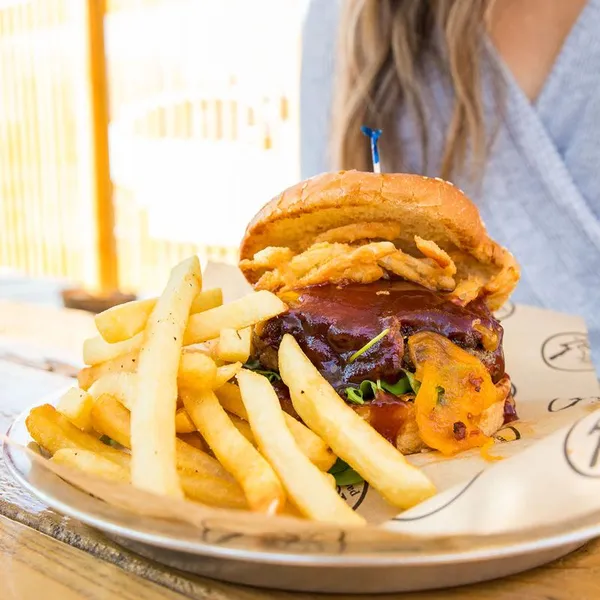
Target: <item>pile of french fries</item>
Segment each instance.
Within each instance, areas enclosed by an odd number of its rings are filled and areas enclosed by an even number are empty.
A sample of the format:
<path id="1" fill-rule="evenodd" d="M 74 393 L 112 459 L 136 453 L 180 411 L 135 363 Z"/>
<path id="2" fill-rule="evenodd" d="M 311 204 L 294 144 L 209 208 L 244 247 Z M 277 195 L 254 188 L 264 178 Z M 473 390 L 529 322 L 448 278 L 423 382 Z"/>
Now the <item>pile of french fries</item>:
<path id="1" fill-rule="evenodd" d="M 143 490 L 170 497 L 185 498 L 211 506 L 247 510 L 268 514 L 288 514 L 339 525 L 361 525 L 365 522 L 339 495 L 333 477 L 328 472 L 339 456 L 394 505 L 405 509 L 434 494 L 434 487 L 422 472 L 408 463 L 401 454 L 348 406 L 312 365 L 292 336 L 285 336 L 279 350 L 280 373 L 302 422 L 282 411 L 276 392 L 267 378 L 243 367 L 251 355 L 253 327 L 288 310 L 283 301 L 269 291 L 260 291 L 223 305 L 221 289 L 203 290 L 199 260 L 193 256 L 175 267 L 160 298 L 125 303 L 95 316 L 99 335 L 84 342 L 83 355 L 87 366 L 78 375 L 78 387 L 70 389 L 54 407 L 48 404 L 34 408 L 26 420 L 31 437 L 50 455 L 52 461 L 116 482 L 129 483 Z"/>

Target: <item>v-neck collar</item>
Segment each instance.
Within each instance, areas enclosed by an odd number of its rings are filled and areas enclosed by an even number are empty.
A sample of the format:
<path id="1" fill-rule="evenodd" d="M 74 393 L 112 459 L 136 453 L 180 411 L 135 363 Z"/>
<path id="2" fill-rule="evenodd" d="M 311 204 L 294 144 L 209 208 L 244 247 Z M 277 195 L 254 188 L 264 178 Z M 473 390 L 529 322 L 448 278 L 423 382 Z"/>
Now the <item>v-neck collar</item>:
<path id="1" fill-rule="evenodd" d="M 516 81 L 489 38 L 484 38 L 488 55 L 500 70 L 507 85 L 506 93 L 504 98 L 505 108 L 502 112 L 502 123 L 517 152 L 528 167 L 530 176 L 537 179 L 548 200 L 560 208 L 561 214 L 576 223 L 580 235 L 585 235 L 591 244 L 600 252 L 600 223 L 581 194 L 566 165 L 547 126 L 553 123 L 551 111 L 545 120 L 539 110 L 556 111 L 556 106 L 551 104 L 551 94 L 556 97 L 552 90 L 562 78 L 555 74 L 566 68 L 569 63 L 575 60 L 577 53 L 585 53 L 576 37 L 578 32 L 573 29 L 567 38 L 551 72 L 552 81 L 548 81 L 542 96 L 537 99 L 543 103 L 533 105 Z M 595 23 L 590 19 L 600 19 L 600 0 L 589 0 L 576 23 L 577 27 L 586 27 L 586 31 L 593 30 Z M 497 114 L 497 104 L 492 88 L 484 85 L 484 95 L 486 112 Z M 561 94 L 560 102 L 569 102 L 569 97 L 564 91 L 564 82 L 560 82 L 563 88 L 558 90 Z"/>

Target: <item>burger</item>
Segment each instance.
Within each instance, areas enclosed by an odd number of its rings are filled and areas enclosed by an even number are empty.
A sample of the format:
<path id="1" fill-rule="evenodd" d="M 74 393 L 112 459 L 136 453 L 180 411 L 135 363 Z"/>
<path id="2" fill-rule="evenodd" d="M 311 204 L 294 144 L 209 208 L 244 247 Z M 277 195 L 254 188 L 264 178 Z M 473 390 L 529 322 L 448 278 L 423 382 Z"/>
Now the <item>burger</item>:
<path id="1" fill-rule="evenodd" d="M 317 369 L 347 404 L 406 455 L 432 448 L 447 455 L 491 443 L 491 437 L 504 424 L 517 418 L 509 377 L 505 372 L 502 326 L 492 313 L 503 305 L 519 280 L 519 267 L 512 254 L 489 237 L 477 209 L 461 190 L 444 180 L 411 174 L 386 174 L 344 171 L 323 174 L 290 187 L 263 207 L 248 225 L 241 245 L 239 266 L 247 280 L 258 290 L 266 289 L 277 294 L 289 307 L 288 311 L 262 324 L 254 330 L 253 355 L 247 366 L 266 375 L 272 381 L 284 409 L 297 418 L 287 389 L 278 374 L 278 348 L 284 334 L 291 334 Z"/>

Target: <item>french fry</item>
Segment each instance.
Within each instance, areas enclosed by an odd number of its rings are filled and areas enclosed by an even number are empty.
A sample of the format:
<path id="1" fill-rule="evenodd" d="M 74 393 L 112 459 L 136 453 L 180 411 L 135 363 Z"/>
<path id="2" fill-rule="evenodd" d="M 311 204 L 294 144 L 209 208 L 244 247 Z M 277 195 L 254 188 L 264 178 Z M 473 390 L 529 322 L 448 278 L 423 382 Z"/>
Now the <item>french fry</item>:
<path id="1" fill-rule="evenodd" d="M 89 389 L 88 392 L 95 402 L 103 396 L 110 396 L 116 399 L 128 409 L 130 410 L 136 393 L 136 386 L 137 382 L 135 373 L 128 373 L 123 372 L 119 373 L 112 373 L 101 377 L 94 382 Z"/>
<path id="2" fill-rule="evenodd" d="M 144 339 L 144 344 L 140 352 L 137 374 L 136 394 L 131 413 L 131 442 L 132 446 L 131 477 L 133 485 L 150 492 L 175 497 L 183 497 L 183 492 L 177 475 L 176 460 L 175 413 L 178 395 L 177 378 L 182 347 L 183 337 L 193 300 L 200 289 L 201 281 L 200 264 L 197 257 L 193 256 L 176 266 L 172 271 L 166 287 L 149 317 L 144 332 L 140 333 Z"/>
<path id="3" fill-rule="evenodd" d="M 130 413 L 115 397 L 107 395 L 102 395 L 96 399 L 91 412 L 91 418 L 94 429 L 100 433 L 107 436 L 126 448 L 131 449 L 130 426 Z"/>
<path id="4" fill-rule="evenodd" d="M 73 424 L 83 431 L 92 432 L 91 413 L 94 401 L 92 396 L 83 390 L 73 387 L 66 392 L 59 400 L 56 409 L 63 415 Z"/>
<path id="5" fill-rule="evenodd" d="M 198 429 L 219 461 L 239 483 L 244 491 L 251 510 L 267 514 L 273 514 L 284 507 L 286 497 L 281 483 L 270 465 L 235 427 L 211 390 L 201 390 L 193 393 L 186 392 L 181 395 L 186 409 Z"/>
<path id="6" fill-rule="evenodd" d="M 192 344 L 185 347 L 183 351 L 195 352 L 199 352 L 204 354 L 210 357 L 221 364 L 224 362 L 219 360 L 217 354 L 218 342 L 218 338 L 196 344 Z"/>
<path id="7" fill-rule="evenodd" d="M 157 302 L 156 298 L 148 299 L 130 302 L 116 306 L 96 315 L 95 320 L 96 327 L 104 340 L 111 344 L 124 341 L 133 337 L 144 329 L 149 317 Z M 218 288 L 198 292 L 192 303 L 190 313 L 194 314 L 222 305 L 222 291 Z"/>
<path id="8" fill-rule="evenodd" d="M 105 444 L 95 437 L 79 429 L 49 404 L 45 404 L 31 410 L 26 420 L 26 426 L 32 438 L 43 448 L 47 450 L 52 455 L 62 449 L 83 449 L 98 453 L 115 463 L 121 465 L 126 464 L 127 460 L 125 453 Z"/>
<path id="9" fill-rule="evenodd" d="M 187 497 L 193 500 L 212 506 L 235 509 L 248 509 L 248 504 L 244 495 L 243 491 L 235 481 L 231 480 L 226 480 L 209 476 L 199 476 L 181 471 L 179 473 L 181 485 L 184 492 Z"/>
<path id="10" fill-rule="evenodd" d="M 322 475 L 324 476 L 326 481 L 329 486 L 337 490 L 337 483 L 334 476 L 330 473 L 321 471 Z"/>
<path id="11" fill-rule="evenodd" d="M 83 350 L 83 358 L 86 365 L 95 366 L 103 363 L 140 350 L 143 342 L 143 330 L 131 337 L 114 343 L 109 343 L 100 335 L 85 340 Z"/>
<path id="12" fill-rule="evenodd" d="M 241 363 L 232 364 L 217 368 L 209 357 L 199 353 L 190 353 L 183 351 L 181 358 L 178 376 L 179 384 L 187 387 L 198 388 L 206 387 L 211 390 L 216 386 L 220 386 L 235 375 L 242 367 Z M 91 398 L 97 402 L 103 396 L 110 396 L 118 401 L 130 411 L 135 397 L 137 380 L 134 373 L 116 372 L 102 376 L 93 383 L 88 391 Z M 196 428 L 184 408 L 178 408 L 175 417 L 176 433 L 182 433 L 196 432 Z"/>
<path id="13" fill-rule="evenodd" d="M 209 389 L 213 390 L 220 387 L 237 374 L 242 367 L 242 363 L 234 363 L 215 368 L 215 377 L 211 380 L 209 374 L 204 377 L 199 369 L 194 372 L 188 371 L 182 376 L 182 366 L 185 362 L 186 355 L 184 352 L 180 366 L 180 371 L 178 380 L 180 387 L 190 389 Z M 178 408 L 176 414 L 176 429 L 177 433 L 186 433 L 195 432 L 196 428 L 185 408 Z"/>
<path id="14" fill-rule="evenodd" d="M 126 448 L 131 448 L 130 425 L 131 421 L 130 412 L 115 399 L 105 395 L 96 402 L 92 411 L 92 422 L 95 429 L 99 432 L 106 435 Z M 229 480 L 233 478 L 215 459 L 204 452 L 188 444 L 178 437 L 175 441 L 177 467 L 181 470 L 192 473 L 197 472 L 201 477 L 205 475 Z"/>
<path id="15" fill-rule="evenodd" d="M 239 432 L 254 446 L 256 446 L 256 444 L 252 430 L 248 422 L 240 418 L 235 415 L 228 413 L 229 418 Z"/>
<path id="16" fill-rule="evenodd" d="M 218 356 L 217 352 L 219 339 L 218 338 L 203 342 L 198 344 L 194 344 L 184 347 L 184 352 L 200 353 L 204 354 L 212 359 L 215 363 L 217 367 L 225 365 L 226 361 L 221 360 Z"/>
<path id="17" fill-rule="evenodd" d="M 100 336 L 89 338 L 84 341 L 83 350 L 83 359 L 86 365 L 94 366 L 137 351 L 141 348 L 144 338 L 143 331 L 130 338 L 113 344 L 108 343 Z"/>
<path id="18" fill-rule="evenodd" d="M 177 435 L 178 439 L 195 448 L 204 452 L 209 452 L 208 446 L 200 434 L 196 431 L 192 432 L 186 433 L 178 433 Z"/>
<path id="19" fill-rule="evenodd" d="M 175 438 L 177 467 L 180 471 L 201 476 L 206 476 L 231 481 L 234 479 L 228 471 L 214 458 L 205 452 L 179 438 Z"/>
<path id="20" fill-rule="evenodd" d="M 228 364 L 214 369 L 215 375 L 212 379 L 209 371 L 203 373 L 201 369 L 192 370 L 191 363 L 189 367 L 183 367 L 184 372 L 182 375 L 182 367 L 186 362 L 187 353 L 184 352 L 180 366 L 178 381 L 181 388 L 188 389 L 214 389 L 220 387 L 237 374 L 242 367 L 241 363 Z M 187 433 L 196 432 L 196 427 L 184 407 L 177 409 L 175 421 L 177 433 Z M 210 358 L 204 357 L 210 361 Z"/>
<path id="21" fill-rule="evenodd" d="M 231 383 L 225 383 L 214 391 L 215 392 L 221 404 L 226 411 L 235 415 L 247 421 L 248 419 L 246 410 L 243 403 L 238 385 Z"/>
<path id="22" fill-rule="evenodd" d="M 345 403 L 309 360 L 291 335 L 285 334 L 279 347 L 279 366 L 281 377 L 290 390 L 291 398 L 295 409 L 306 424 L 329 444 L 335 453 L 347 463 L 386 498 L 390 503 L 403 509 L 409 508 L 435 494 L 435 487 L 423 472 L 406 461 L 403 455 Z"/>
<path id="23" fill-rule="evenodd" d="M 103 339 L 110 344 L 121 342 L 133 337 L 144 329 L 147 321 L 156 304 L 156 298 L 133 301 L 115 306 L 96 315 L 95 320 L 96 328 Z"/>
<path id="24" fill-rule="evenodd" d="M 217 356 L 222 360 L 230 362 L 238 362 L 245 363 L 249 358 L 251 350 L 252 334 L 252 327 L 247 327 L 239 330 L 226 328 L 221 330 L 217 347 Z"/>
<path id="25" fill-rule="evenodd" d="M 190 314 L 195 314 L 203 312 L 210 309 L 215 308 L 223 304 L 223 294 L 221 288 L 211 288 L 213 289 L 203 290 L 197 294 L 192 303 Z"/>
<path id="26" fill-rule="evenodd" d="M 198 387 L 205 386 L 211 388 L 222 381 L 222 376 L 217 380 L 217 368 L 212 359 L 201 353 L 184 351 L 181 355 L 178 372 L 178 383 L 185 386 Z M 95 380 L 88 390 L 89 394 L 96 399 L 103 395 L 110 395 L 116 398 L 126 407 L 131 410 L 136 391 L 137 380 L 135 373 L 123 372 L 113 372 L 102 376 Z M 185 415 L 177 422 L 181 425 L 186 424 Z M 177 429 L 178 432 L 192 431 L 196 429 L 187 429 Z M 235 369 L 230 368 L 229 371 L 234 371 L 231 376 L 235 375 Z M 186 423 L 190 423 L 189 418 Z"/>
<path id="27" fill-rule="evenodd" d="M 252 293 L 242 298 L 221 306 L 191 316 L 184 337 L 184 345 L 195 344 L 219 337 L 221 330 L 227 328 L 232 328 L 237 330 L 245 328 L 266 320 L 286 311 L 287 307 L 276 295 L 266 290 Z"/>
<path id="28" fill-rule="evenodd" d="M 184 407 L 177 409 L 175 418 L 176 426 L 176 432 L 179 434 L 183 434 L 196 432 L 196 428 Z"/>
<path id="29" fill-rule="evenodd" d="M 237 483 L 204 475 L 200 477 L 184 472 L 179 473 L 180 482 L 186 496 L 191 499 L 209 505 L 226 508 L 243 509 L 248 507 L 243 492 Z M 88 474 L 119 483 L 130 483 L 130 475 L 129 456 L 125 454 L 126 460 L 124 465 L 118 465 L 105 458 L 100 454 L 88 450 L 80 449 L 65 448 L 56 452 L 50 460 L 71 468 L 78 469 Z"/>
<path id="30" fill-rule="evenodd" d="M 104 376 L 115 373 L 132 373 L 136 371 L 139 352 L 140 351 L 136 350 L 129 353 L 90 367 L 86 367 L 79 372 L 77 377 L 79 387 L 84 390 L 88 390 L 95 381 Z"/>
<path id="31" fill-rule="evenodd" d="M 284 419 L 287 426 L 299 447 L 311 461 L 316 466 L 322 471 L 327 472 L 333 465 L 336 462 L 337 458 L 333 452 L 323 440 L 302 423 L 287 413 L 284 413 Z"/>
<path id="32" fill-rule="evenodd" d="M 287 413 L 283 413 L 286 424 L 299 447 L 316 466 L 323 471 L 328 471 L 333 465 L 337 458 L 325 442 L 302 423 Z M 220 387 L 215 392 L 222 406 L 229 412 L 247 421 L 248 419 L 246 411 L 242 401 L 239 387 L 231 383 L 227 383 Z"/>
<path id="33" fill-rule="evenodd" d="M 279 477 L 290 499 L 303 515 L 313 520 L 343 525 L 365 525 L 365 520 L 351 509 L 338 494 L 324 475 L 306 456 L 299 448 L 286 424 L 276 392 L 265 377 L 248 370 L 242 370 L 238 375 L 238 381 L 254 438 L 261 452 L 267 459 Z"/>
<path id="34" fill-rule="evenodd" d="M 217 371 L 213 385 L 211 389 L 218 389 L 228 382 L 231 379 L 241 370 L 242 366 L 242 362 L 237 362 L 217 367 Z"/>
<path id="35" fill-rule="evenodd" d="M 181 387 L 203 387 L 212 388 L 217 374 L 217 368 L 213 359 L 201 352 L 191 352 L 184 349 L 179 366 L 178 373 L 178 385 Z"/>
<path id="36" fill-rule="evenodd" d="M 128 463 L 126 466 L 117 464 L 106 458 L 101 454 L 88 450 L 76 448 L 62 448 L 55 453 L 51 459 L 54 462 L 72 468 L 80 470 L 90 475 L 121 483 L 129 483 L 130 479 L 129 468 Z"/>
<path id="37" fill-rule="evenodd" d="M 117 373 L 132 373 L 137 370 L 139 354 L 139 349 L 129 353 L 83 369 L 78 374 L 78 383 L 80 388 L 87 391 L 95 381 L 106 375 Z M 185 377 L 191 376 L 191 371 L 198 369 L 198 363 L 197 354 L 210 355 L 209 351 L 194 347 L 192 348 L 184 348 L 182 352 L 180 364 L 179 374 Z M 211 369 L 207 362 L 206 368 Z M 198 378 L 199 374 L 194 375 Z"/>

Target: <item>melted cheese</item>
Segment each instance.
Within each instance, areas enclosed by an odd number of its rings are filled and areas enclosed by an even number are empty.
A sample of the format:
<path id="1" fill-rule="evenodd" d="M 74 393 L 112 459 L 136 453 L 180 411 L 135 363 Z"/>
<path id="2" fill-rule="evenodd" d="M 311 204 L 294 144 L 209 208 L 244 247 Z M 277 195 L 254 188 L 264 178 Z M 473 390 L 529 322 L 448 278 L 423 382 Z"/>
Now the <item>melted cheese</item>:
<path id="1" fill-rule="evenodd" d="M 497 393 L 488 371 L 480 360 L 439 334 L 423 331 L 410 337 L 408 343 L 411 358 L 416 368 L 415 378 L 422 383 L 415 400 L 416 421 L 422 439 L 429 446 L 448 456 L 470 448 L 482 446 L 491 439 L 480 431 L 478 426 L 482 413 L 497 400 Z"/>

